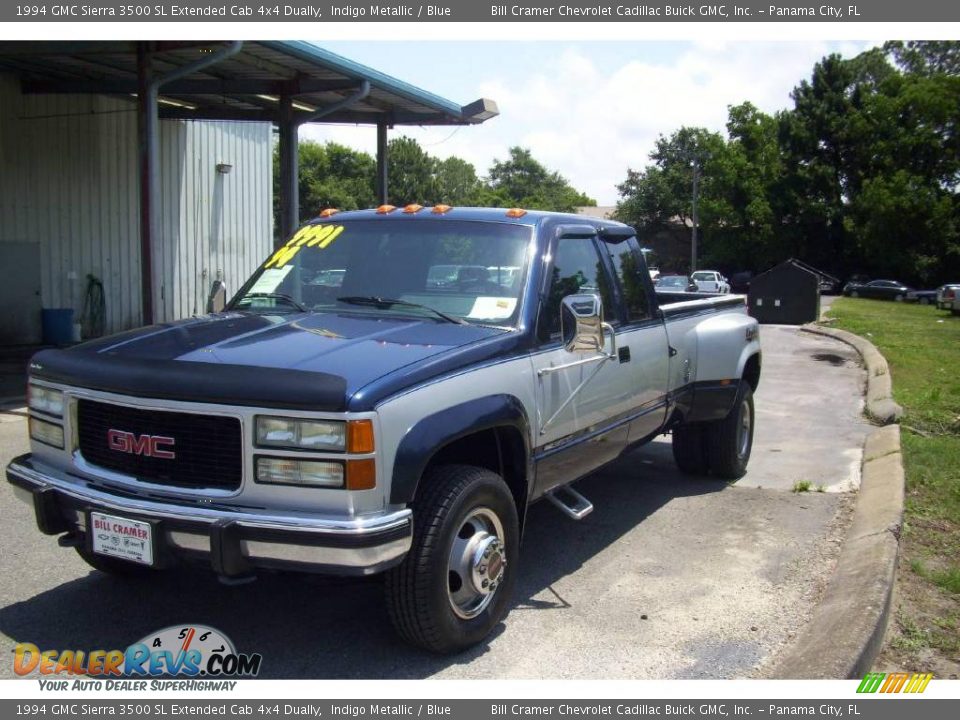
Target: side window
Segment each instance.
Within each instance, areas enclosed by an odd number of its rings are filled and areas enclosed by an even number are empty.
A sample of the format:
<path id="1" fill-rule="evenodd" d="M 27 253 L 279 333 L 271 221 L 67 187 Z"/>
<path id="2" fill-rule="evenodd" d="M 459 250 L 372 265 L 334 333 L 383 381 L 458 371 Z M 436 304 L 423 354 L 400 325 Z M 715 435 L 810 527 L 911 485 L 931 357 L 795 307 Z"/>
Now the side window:
<path id="1" fill-rule="evenodd" d="M 615 310 L 609 282 L 593 240 L 588 238 L 562 238 L 558 241 L 554 254 L 552 273 L 546 299 L 542 306 L 538 324 L 538 337 L 541 342 L 559 339 L 561 330 L 560 307 L 562 298 L 576 293 L 599 293 L 605 309 L 605 318 L 615 318 Z"/>
<path id="2" fill-rule="evenodd" d="M 650 303 L 644 276 L 644 267 L 639 258 L 640 251 L 634 239 L 616 244 L 608 244 L 607 249 L 611 256 L 627 310 L 627 322 L 636 322 L 649 319 L 651 315 Z"/>

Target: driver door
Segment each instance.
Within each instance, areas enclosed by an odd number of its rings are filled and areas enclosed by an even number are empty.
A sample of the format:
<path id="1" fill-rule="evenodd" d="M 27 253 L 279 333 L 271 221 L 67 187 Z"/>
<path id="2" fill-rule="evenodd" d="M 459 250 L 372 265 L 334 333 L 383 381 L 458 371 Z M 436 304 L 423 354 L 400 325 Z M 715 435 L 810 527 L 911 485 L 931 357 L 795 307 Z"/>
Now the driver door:
<path id="1" fill-rule="evenodd" d="M 573 352 L 566 349 L 561 334 L 561 302 L 564 297 L 577 294 L 597 294 L 606 308 L 605 314 L 612 318 L 617 316 L 613 303 L 612 283 L 594 237 L 560 237 L 554 245 L 537 328 L 539 348 L 531 357 L 537 385 L 537 416 L 534 429 L 535 460 L 537 468 L 537 478 L 533 495 L 537 497 L 577 476 L 584 475 L 617 456 L 627 443 L 628 423 L 609 428 L 618 416 L 627 412 L 632 401 L 630 364 L 602 358 L 604 354 L 615 353 L 612 333 L 604 332 L 604 353 L 592 350 Z"/>

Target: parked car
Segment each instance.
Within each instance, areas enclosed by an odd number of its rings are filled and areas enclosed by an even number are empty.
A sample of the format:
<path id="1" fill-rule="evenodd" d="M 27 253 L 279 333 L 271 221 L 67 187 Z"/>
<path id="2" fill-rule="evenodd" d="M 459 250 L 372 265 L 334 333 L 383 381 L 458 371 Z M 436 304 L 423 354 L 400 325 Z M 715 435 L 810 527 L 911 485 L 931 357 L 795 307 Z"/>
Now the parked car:
<path id="1" fill-rule="evenodd" d="M 722 274 L 717 271 L 709 270 L 702 270 L 692 273 L 691 278 L 696 284 L 700 292 L 723 294 L 730 293 L 730 286 L 728 281 Z"/>
<path id="2" fill-rule="evenodd" d="M 743 294 L 748 294 L 749 292 L 751 281 L 754 276 L 753 271 L 743 271 L 732 274 L 729 279 L 730 291 L 734 293 Z"/>
<path id="3" fill-rule="evenodd" d="M 911 290 L 909 286 L 894 280 L 874 280 L 864 283 L 848 282 L 843 289 L 843 295 L 855 298 L 859 297 L 904 301 Z"/>
<path id="4" fill-rule="evenodd" d="M 655 286 L 658 291 L 665 290 L 680 292 L 698 292 L 698 287 L 696 283 L 692 281 L 690 277 L 685 275 L 661 275 L 655 282 Z"/>
<path id="5" fill-rule="evenodd" d="M 938 290 L 912 290 L 907 293 L 905 300 L 909 302 L 915 302 L 922 305 L 927 305 L 936 303 Z"/>
<path id="6" fill-rule="evenodd" d="M 954 301 L 960 294 L 960 283 L 949 283 L 942 286 L 937 290 L 936 303 L 938 308 L 944 310 L 948 310 L 952 309 Z"/>
<path id="7" fill-rule="evenodd" d="M 835 295 L 840 293 L 842 288 L 841 285 L 840 280 L 831 276 L 820 274 L 819 290 L 822 295 Z"/>
<path id="8" fill-rule="evenodd" d="M 723 480 L 742 477 L 750 457 L 755 423 L 753 396 L 761 374 L 759 328 L 740 297 L 708 297 L 660 304 L 633 229 L 620 223 L 552 213 L 484 208 L 425 209 L 410 205 L 402 211 L 347 211 L 306 224 L 255 272 L 222 313 L 157 325 L 59 350 L 42 350 L 29 362 L 30 453 L 11 460 L 6 475 L 18 497 L 31 505 L 40 532 L 55 536 L 99 572 L 143 576 L 193 561 L 235 585 L 277 569 L 360 576 L 383 573 L 389 615 L 404 640 L 436 652 L 455 652 L 481 642 L 506 614 L 521 570 L 520 539 L 528 505 L 543 498 L 576 521 L 593 508 L 570 484 L 641 443 L 671 431 L 674 459 L 682 471 Z M 490 268 L 520 268 L 516 287 L 489 283 Z M 338 288 L 304 281 L 328 270 L 344 271 Z M 93 584 L 86 594 L 111 593 L 113 586 Z M 138 547 L 113 543 L 123 536 L 145 541 Z M 477 268 L 484 274 L 473 286 L 463 277 Z M 322 601 L 312 598 L 313 612 L 322 612 Z M 40 538 L 21 537 L 20 549 Z"/>

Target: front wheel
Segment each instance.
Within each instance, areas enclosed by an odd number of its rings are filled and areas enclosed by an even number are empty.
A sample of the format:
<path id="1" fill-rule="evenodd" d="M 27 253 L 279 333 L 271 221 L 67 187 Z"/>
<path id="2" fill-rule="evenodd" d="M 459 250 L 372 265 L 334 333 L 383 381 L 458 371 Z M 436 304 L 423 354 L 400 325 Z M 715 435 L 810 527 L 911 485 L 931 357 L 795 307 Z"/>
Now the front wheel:
<path id="1" fill-rule="evenodd" d="M 903 294 L 899 294 L 895 296 L 895 301 L 898 302 L 902 302 L 905 300 L 905 296 Z"/>
<path id="2" fill-rule="evenodd" d="M 859 296 L 859 292 L 854 290 L 850 292 L 849 297 L 854 298 L 858 298 Z"/>
<path id="3" fill-rule="evenodd" d="M 737 480 L 745 474 L 752 449 L 755 414 L 752 389 L 747 381 L 741 381 L 734 406 L 725 419 L 710 423 L 706 431 L 705 453 L 711 473 L 717 477 L 729 480 Z"/>
<path id="4" fill-rule="evenodd" d="M 519 521 L 514 499 L 503 480 L 496 473 L 474 466 L 449 465 L 435 467 L 424 476 L 414 507 L 414 535 L 411 548 L 403 562 L 387 574 L 386 589 L 388 610 L 396 631 L 408 642 L 437 653 L 453 653 L 480 643 L 505 616 L 516 579 L 519 554 Z"/>

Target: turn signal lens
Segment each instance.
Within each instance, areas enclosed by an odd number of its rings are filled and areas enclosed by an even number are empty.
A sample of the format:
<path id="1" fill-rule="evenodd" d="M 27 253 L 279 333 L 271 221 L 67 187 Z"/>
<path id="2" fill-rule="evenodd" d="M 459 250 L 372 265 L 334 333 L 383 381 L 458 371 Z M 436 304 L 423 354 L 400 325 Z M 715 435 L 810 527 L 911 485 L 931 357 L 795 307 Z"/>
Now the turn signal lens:
<path id="1" fill-rule="evenodd" d="M 511 208 L 506 212 L 506 216 L 512 218 L 519 218 L 524 216 L 527 212 L 526 210 L 519 208 Z"/>
<path id="2" fill-rule="evenodd" d="M 396 207 L 388 204 L 380 205 L 376 210 L 376 214 L 386 214 L 391 212 L 396 209 Z"/>
<path id="3" fill-rule="evenodd" d="M 369 453 L 374 451 L 374 443 L 373 424 L 371 420 L 358 420 L 349 422 L 347 428 L 347 452 L 356 454 Z"/>
<path id="4" fill-rule="evenodd" d="M 432 213 L 437 214 L 443 214 L 450 211 L 452 208 L 451 206 L 443 204 L 438 204 L 433 207 Z"/>
<path id="5" fill-rule="evenodd" d="M 328 218 L 340 211 L 336 208 L 326 208 L 320 212 L 320 218 Z"/>
<path id="6" fill-rule="evenodd" d="M 403 212 L 407 214 L 413 214 L 423 209 L 423 205 L 413 203 L 408 205 L 404 207 Z"/>
<path id="7" fill-rule="evenodd" d="M 348 460 L 346 471 L 346 488 L 349 490 L 367 490 L 375 488 L 376 484 L 376 468 L 374 459 L 364 459 L 360 460 Z"/>

